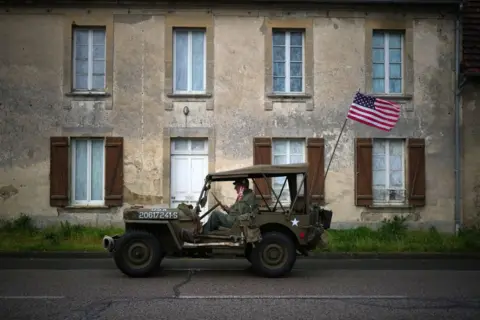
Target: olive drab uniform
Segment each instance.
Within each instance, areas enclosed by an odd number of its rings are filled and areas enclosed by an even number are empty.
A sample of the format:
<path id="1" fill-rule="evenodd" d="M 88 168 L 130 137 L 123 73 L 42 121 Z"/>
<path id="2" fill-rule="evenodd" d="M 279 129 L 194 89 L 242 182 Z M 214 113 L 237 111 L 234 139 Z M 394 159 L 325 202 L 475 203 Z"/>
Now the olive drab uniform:
<path id="1" fill-rule="evenodd" d="M 251 212 L 254 208 L 256 204 L 255 199 L 255 195 L 252 189 L 245 189 L 243 192 L 243 197 L 235 202 L 231 207 L 227 214 L 216 210 L 212 212 L 208 220 L 203 227 L 203 233 L 205 234 L 218 229 L 220 227 L 231 228 L 239 216 L 243 214 Z"/>

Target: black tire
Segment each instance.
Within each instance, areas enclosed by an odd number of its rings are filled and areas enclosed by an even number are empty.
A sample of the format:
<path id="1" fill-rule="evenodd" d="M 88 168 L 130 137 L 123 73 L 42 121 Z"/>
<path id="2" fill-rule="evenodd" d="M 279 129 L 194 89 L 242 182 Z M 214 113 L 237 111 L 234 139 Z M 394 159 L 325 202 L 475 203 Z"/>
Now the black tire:
<path id="1" fill-rule="evenodd" d="M 251 263 L 252 246 L 251 244 L 247 244 L 246 248 L 245 249 L 245 258 Z"/>
<path id="2" fill-rule="evenodd" d="M 274 278 L 283 276 L 291 271 L 296 261 L 296 248 L 294 243 L 290 237 L 281 232 L 268 232 L 262 235 L 262 240 L 256 244 L 252 251 L 250 258 L 254 271 L 265 277 Z M 277 253 L 278 258 L 272 255 L 276 253 Z M 271 254 L 271 257 L 266 256 Z"/>
<path id="3" fill-rule="evenodd" d="M 118 239 L 114 254 L 114 260 L 119 270 L 129 277 L 146 277 L 150 275 L 159 268 L 162 259 L 164 255 L 158 239 L 153 234 L 143 231 L 129 231 Z M 144 255 L 139 259 L 139 263 L 136 264 L 134 254 L 139 253 Z M 132 251 L 136 248 L 140 248 L 140 251 Z"/>

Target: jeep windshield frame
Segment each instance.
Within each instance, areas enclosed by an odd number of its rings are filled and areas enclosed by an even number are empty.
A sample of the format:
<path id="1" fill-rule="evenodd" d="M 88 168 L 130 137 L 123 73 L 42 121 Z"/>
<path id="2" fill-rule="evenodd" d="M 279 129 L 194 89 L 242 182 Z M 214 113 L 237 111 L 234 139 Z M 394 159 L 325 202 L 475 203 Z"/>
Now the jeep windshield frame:
<path id="1" fill-rule="evenodd" d="M 306 194 L 307 187 L 308 163 L 299 163 L 297 164 L 269 165 L 254 165 L 232 170 L 210 173 L 206 175 L 204 186 L 200 194 L 196 207 L 199 208 L 200 201 L 207 193 L 212 182 L 220 182 L 233 181 L 240 178 L 252 179 L 253 183 L 258 191 L 259 189 L 256 179 L 264 179 L 265 183 L 269 188 L 270 193 L 275 197 L 276 201 L 272 209 L 262 193 L 259 193 L 264 203 L 270 212 L 276 211 L 278 204 L 281 208 L 283 213 L 291 212 L 298 199 L 300 191 L 303 185 L 303 192 L 305 200 L 303 209 L 305 213 L 308 206 L 309 198 Z M 268 179 L 284 176 L 286 178 L 278 196 Z M 287 210 L 280 201 L 280 198 L 288 181 L 290 194 L 290 204 Z M 297 184 L 298 175 L 302 175 L 302 180 L 297 188 Z"/>

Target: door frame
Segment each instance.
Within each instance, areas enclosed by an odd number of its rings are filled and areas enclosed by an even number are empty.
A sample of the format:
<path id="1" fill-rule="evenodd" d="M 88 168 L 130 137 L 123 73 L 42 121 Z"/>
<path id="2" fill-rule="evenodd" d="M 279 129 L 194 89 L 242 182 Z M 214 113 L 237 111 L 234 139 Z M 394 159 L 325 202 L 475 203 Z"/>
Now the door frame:
<path id="1" fill-rule="evenodd" d="M 216 163 L 215 154 L 215 130 L 212 128 L 199 127 L 195 128 L 176 128 L 168 127 L 163 129 L 163 162 L 162 179 L 157 183 L 159 183 L 158 187 L 162 189 L 162 196 L 163 194 L 162 204 L 169 205 L 171 196 L 171 140 L 175 138 L 182 138 L 189 139 L 200 138 L 207 139 L 208 151 L 208 172 L 214 172 Z M 211 206 L 211 200 L 209 196 L 207 206 Z M 214 193 L 216 189 L 214 185 L 213 188 Z"/>

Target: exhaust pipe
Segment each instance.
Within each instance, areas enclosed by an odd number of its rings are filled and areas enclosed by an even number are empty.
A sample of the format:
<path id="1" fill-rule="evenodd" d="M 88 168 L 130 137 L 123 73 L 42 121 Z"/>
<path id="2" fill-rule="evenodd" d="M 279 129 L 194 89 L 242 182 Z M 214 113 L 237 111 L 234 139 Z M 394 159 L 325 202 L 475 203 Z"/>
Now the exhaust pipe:
<path id="1" fill-rule="evenodd" d="M 103 248 L 109 252 L 112 252 L 114 249 L 115 244 L 115 240 L 110 236 L 104 236 L 102 241 L 103 247 Z"/>

